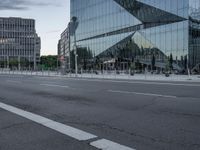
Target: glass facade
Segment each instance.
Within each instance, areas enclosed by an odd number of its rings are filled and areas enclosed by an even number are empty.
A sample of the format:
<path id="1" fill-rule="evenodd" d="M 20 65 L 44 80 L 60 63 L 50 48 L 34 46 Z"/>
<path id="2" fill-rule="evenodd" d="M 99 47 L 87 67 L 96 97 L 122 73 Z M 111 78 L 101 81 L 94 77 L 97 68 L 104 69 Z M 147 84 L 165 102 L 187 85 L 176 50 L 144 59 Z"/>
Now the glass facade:
<path id="1" fill-rule="evenodd" d="M 195 65 L 200 63 L 200 1 L 198 0 L 190 0 L 189 3 L 189 48 L 190 64 L 191 66 L 195 66 Z"/>
<path id="2" fill-rule="evenodd" d="M 161 69 L 166 69 L 166 64 L 170 64 L 171 68 L 180 72 L 184 72 L 188 67 L 191 69 L 195 67 L 200 61 L 200 1 L 198 0 L 83 0 L 71 0 L 71 17 L 76 16 L 79 24 L 76 32 L 77 42 L 78 50 L 77 48 L 79 68 L 88 69 L 128 69 L 133 61 L 142 67 L 151 66 L 153 57 L 155 60 L 155 67 Z M 74 38 L 71 38 L 71 49 L 73 53 Z"/>

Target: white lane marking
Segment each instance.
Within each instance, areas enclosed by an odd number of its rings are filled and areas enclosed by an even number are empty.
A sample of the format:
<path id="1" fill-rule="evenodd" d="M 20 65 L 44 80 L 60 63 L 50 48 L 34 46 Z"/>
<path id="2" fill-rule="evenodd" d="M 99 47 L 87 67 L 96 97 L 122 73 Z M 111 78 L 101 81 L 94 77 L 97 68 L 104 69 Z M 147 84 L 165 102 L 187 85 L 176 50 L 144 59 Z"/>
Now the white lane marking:
<path id="1" fill-rule="evenodd" d="M 108 90 L 108 92 L 116 93 L 127 94 L 134 94 L 139 95 L 152 96 L 159 97 L 172 98 L 177 98 L 177 96 L 165 95 L 158 94 L 148 93 L 132 92 L 128 91 L 119 91 L 115 90 L 117 91 L 113 90 Z"/>
<path id="2" fill-rule="evenodd" d="M 97 136 L 94 135 L 83 131 L 66 125 L 59 123 L 44 117 L 28 112 L 17 108 L 0 102 L 0 108 L 1 108 L 5 110 L 13 113 L 30 120 L 44 126 L 54 130 L 58 132 L 73 138 L 77 140 L 82 141 L 93 139 L 97 137 Z"/>
<path id="3" fill-rule="evenodd" d="M 139 84 L 154 85 L 166 85 L 177 86 L 196 87 L 200 87 L 200 84 L 190 84 L 192 83 L 188 84 L 174 83 L 164 83 L 159 81 L 157 82 L 149 82 L 152 80 L 148 80 L 144 82 L 145 81 L 130 81 L 132 80 L 128 81 L 118 81 L 106 79 L 107 80 L 103 79 L 102 80 L 98 79 L 79 79 L 69 78 L 67 79 L 74 80 L 83 81 L 98 82 L 105 82 L 118 83 L 122 83 L 135 84 Z M 182 81 L 183 82 L 188 82 L 186 81 Z M 182 82 L 180 81 L 178 81 L 178 82 Z"/>
<path id="4" fill-rule="evenodd" d="M 135 149 L 125 146 L 119 144 L 105 139 L 100 139 L 102 140 L 98 140 L 90 143 L 90 145 L 102 150 L 135 150 Z"/>
<path id="5" fill-rule="evenodd" d="M 50 85 L 48 84 L 53 85 L 58 85 L 58 82 L 54 82 L 42 81 L 44 82 L 40 84 L 47 84 Z M 26 81 L 30 81 L 34 82 L 34 80 L 28 80 Z"/>
<path id="6" fill-rule="evenodd" d="M 5 82 L 14 83 L 22 83 L 20 81 L 8 80 Z"/>
<path id="7" fill-rule="evenodd" d="M 42 86 L 55 87 L 65 88 L 69 88 L 69 86 L 58 85 L 52 84 L 39 84 Z"/>

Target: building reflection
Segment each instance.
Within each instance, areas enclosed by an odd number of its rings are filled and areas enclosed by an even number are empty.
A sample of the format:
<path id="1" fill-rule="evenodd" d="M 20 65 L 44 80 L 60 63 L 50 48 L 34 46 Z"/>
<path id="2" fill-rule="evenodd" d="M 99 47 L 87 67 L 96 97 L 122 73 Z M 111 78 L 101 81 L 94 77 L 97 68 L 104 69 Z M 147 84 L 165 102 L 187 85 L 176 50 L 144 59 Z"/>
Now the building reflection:
<path id="1" fill-rule="evenodd" d="M 79 69 L 89 70 L 91 69 L 122 70 L 130 68 L 131 63 L 135 63 L 137 68 L 143 71 L 146 67 L 152 70 L 152 61 L 155 61 L 154 67 L 158 70 L 164 70 L 167 64 L 173 70 L 180 72 L 185 72 L 188 68 L 192 70 L 195 67 L 200 63 L 200 4 L 199 0 L 137 0 L 94 0 L 85 2 L 81 0 L 71 0 L 71 16 L 75 16 L 79 19 L 79 24 L 77 31 L 78 59 Z M 71 52 L 71 67 L 74 68 L 73 59 L 73 52 Z M 70 39 L 70 45 L 73 45 L 73 38 Z M 73 46 L 71 46 L 71 50 L 73 51 Z"/>

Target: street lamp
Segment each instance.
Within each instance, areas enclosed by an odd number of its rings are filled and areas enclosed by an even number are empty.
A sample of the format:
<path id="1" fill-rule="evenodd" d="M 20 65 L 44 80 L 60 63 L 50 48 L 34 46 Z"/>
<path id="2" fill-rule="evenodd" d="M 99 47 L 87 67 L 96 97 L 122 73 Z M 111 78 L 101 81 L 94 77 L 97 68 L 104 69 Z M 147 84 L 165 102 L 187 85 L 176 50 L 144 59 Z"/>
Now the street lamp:
<path id="1" fill-rule="evenodd" d="M 76 18 L 75 16 L 71 18 L 69 29 L 70 31 L 70 36 L 74 36 L 74 47 L 75 61 L 75 69 L 76 77 L 78 73 L 78 69 L 77 56 L 77 52 L 76 37 L 76 30 L 78 26 L 78 21 L 77 16 Z"/>

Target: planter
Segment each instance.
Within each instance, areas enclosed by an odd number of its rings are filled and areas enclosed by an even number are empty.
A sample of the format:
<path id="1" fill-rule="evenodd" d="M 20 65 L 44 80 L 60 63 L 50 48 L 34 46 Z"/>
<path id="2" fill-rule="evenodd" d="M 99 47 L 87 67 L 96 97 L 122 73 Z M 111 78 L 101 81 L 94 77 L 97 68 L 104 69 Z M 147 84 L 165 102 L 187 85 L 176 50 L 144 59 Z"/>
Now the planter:
<path id="1" fill-rule="evenodd" d="M 131 71 L 130 74 L 132 76 L 134 76 L 135 72 L 133 71 Z"/>
<path id="2" fill-rule="evenodd" d="M 165 77 L 169 77 L 171 75 L 169 73 L 165 73 Z"/>

